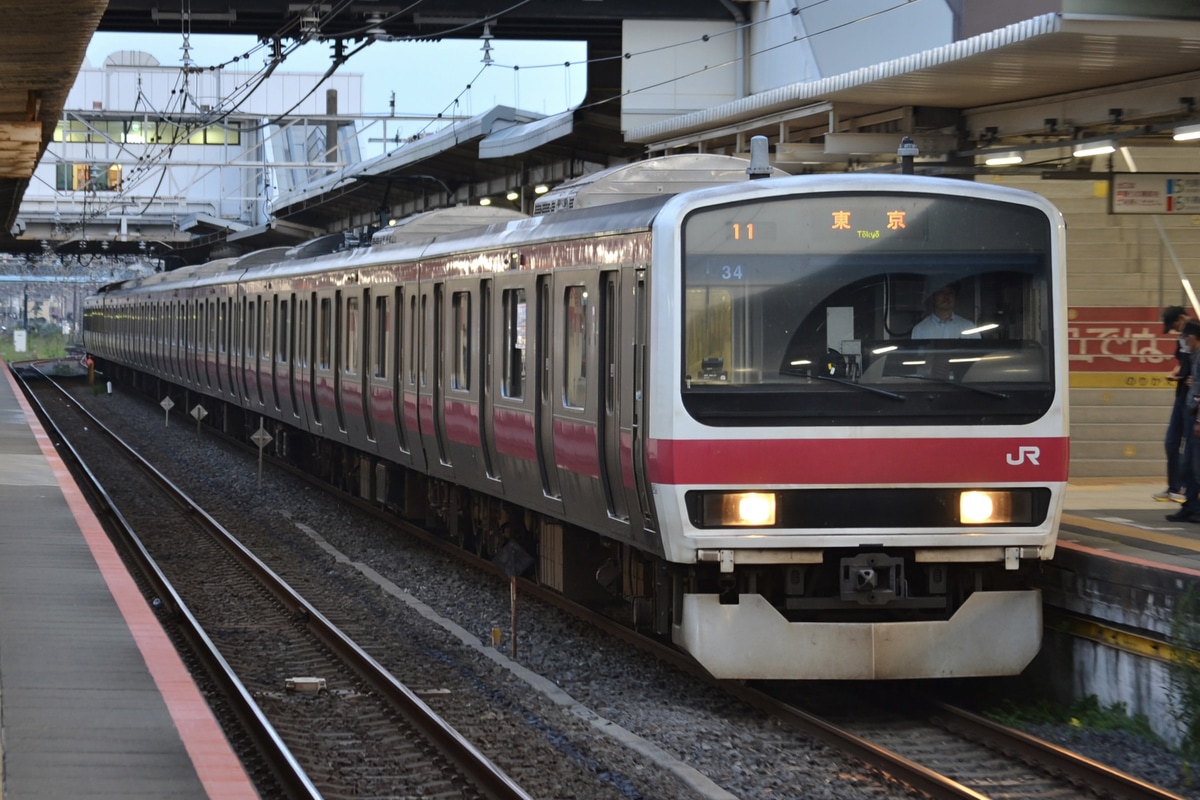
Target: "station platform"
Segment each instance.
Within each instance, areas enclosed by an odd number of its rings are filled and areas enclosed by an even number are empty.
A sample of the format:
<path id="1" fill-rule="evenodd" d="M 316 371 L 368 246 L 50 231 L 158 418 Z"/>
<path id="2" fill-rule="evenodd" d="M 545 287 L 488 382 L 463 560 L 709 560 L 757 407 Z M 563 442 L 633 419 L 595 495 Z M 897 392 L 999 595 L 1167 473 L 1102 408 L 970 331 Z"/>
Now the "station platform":
<path id="1" fill-rule="evenodd" d="M 1175 572 L 1200 578 L 1200 523 L 1167 521 L 1166 516 L 1179 511 L 1179 503 L 1154 500 L 1152 495 L 1163 490 L 1164 479 L 1075 479 L 1068 484 L 1058 548 L 1146 566 L 1167 568 Z"/>
<path id="2" fill-rule="evenodd" d="M 5 800 L 60 800 L 64 798 L 255 798 L 259 796 L 187 671 L 15 383 L 6 364 L 0 361 L 0 572 L 0 796 Z"/>

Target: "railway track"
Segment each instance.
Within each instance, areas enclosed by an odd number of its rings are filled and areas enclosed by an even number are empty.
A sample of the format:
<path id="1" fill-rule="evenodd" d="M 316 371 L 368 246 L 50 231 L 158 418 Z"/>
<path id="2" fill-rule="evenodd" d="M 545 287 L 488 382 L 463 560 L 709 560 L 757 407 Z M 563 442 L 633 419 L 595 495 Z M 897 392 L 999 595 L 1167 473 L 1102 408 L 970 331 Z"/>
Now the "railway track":
<path id="1" fill-rule="evenodd" d="M 925 796 L 945 800 L 1089 800 L 1096 797 L 1117 800 L 1185 800 L 1181 796 L 1073 752 L 941 701 L 908 695 L 907 687 L 823 687 L 819 694 L 811 688 L 792 684 L 766 688 L 728 687 L 730 691 L 752 706 L 795 724 L 818 739 L 840 749 Z"/>
<path id="2" fill-rule="evenodd" d="M 85 480 L 110 528 L 120 532 L 126 554 L 134 560 L 156 596 L 155 605 L 169 628 L 189 643 L 190 652 L 203 663 L 271 774 L 250 767 L 266 796 L 281 792 L 289 797 L 372 796 L 424 796 L 529 800 L 529 795 L 337 627 L 164 476 L 60 389 L 33 388 L 25 381 L 27 393 L 80 478 Z"/>
<path id="3" fill-rule="evenodd" d="M 879 709 L 896 704 L 896 695 L 864 704 L 850 695 L 840 694 L 834 699 L 776 692 L 738 684 L 719 685 L 732 696 L 850 756 L 884 780 L 896 782 L 924 796 L 936 798 L 1088 798 L 1101 797 L 1167 800 L 1179 796 L 1116 772 L 1050 745 L 946 706 L 932 706 L 914 701 L 883 715 Z M 566 601 L 530 582 L 520 581 L 521 593 L 561 608 L 603 630 L 605 634 L 628 640 L 688 673 L 704 679 L 706 675 L 689 657 L 640 637 L 617 623 Z M 447 543 L 385 514 L 381 518 L 457 555 L 462 552 Z M 466 554 L 476 567 L 497 571 L 490 563 Z M 365 510 L 378 511 L 369 504 L 354 501 Z"/>

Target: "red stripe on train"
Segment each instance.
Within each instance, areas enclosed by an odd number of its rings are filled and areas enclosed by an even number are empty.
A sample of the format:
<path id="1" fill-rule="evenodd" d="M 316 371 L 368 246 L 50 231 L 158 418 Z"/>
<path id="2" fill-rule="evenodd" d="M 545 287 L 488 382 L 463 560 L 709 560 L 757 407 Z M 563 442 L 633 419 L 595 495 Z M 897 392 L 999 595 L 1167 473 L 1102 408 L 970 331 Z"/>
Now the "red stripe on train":
<path id="1" fill-rule="evenodd" d="M 990 439 L 954 438 L 816 440 L 809 439 L 751 440 L 651 440 L 648 444 L 648 471 L 652 482 L 665 485 L 832 484 L 848 485 L 925 483 L 976 484 L 999 482 L 1062 482 L 1068 477 L 1069 438 L 1015 437 Z"/>

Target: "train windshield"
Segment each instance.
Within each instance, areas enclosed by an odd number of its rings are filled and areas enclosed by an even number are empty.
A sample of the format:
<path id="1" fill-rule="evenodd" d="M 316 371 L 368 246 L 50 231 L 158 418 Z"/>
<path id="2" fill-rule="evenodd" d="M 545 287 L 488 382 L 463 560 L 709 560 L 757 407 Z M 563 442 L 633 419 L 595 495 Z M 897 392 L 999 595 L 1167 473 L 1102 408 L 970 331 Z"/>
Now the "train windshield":
<path id="1" fill-rule="evenodd" d="M 1044 415 L 1053 400 L 1051 224 L 1046 214 L 1033 207 L 955 195 L 839 193 L 759 200 L 696 211 L 685 219 L 683 230 L 683 359 L 681 380 L 684 405 L 693 417 L 709 425 L 842 424 L 1020 424 Z"/>

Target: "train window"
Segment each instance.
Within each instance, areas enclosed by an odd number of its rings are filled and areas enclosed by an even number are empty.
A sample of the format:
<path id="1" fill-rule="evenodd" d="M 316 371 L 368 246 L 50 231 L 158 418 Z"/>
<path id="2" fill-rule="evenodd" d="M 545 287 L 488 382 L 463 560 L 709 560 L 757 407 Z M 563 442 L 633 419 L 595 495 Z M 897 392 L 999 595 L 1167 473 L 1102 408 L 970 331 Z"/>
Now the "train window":
<path id="1" fill-rule="evenodd" d="M 215 353 L 217 345 L 217 316 L 213 300 L 206 304 L 208 308 L 207 312 L 208 324 L 207 349 L 210 354 Z"/>
<path id="2" fill-rule="evenodd" d="M 1054 398 L 1052 355 L 1053 253 L 1050 218 L 1038 208 L 958 194 L 829 194 L 767 199 L 695 212 L 685 222 L 681 382 L 685 406 L 700 421 L 723 425 L 763 425 L 803 419 L 806 424 L 932 424 L 1023 423 L 1042 416 Z"/>
<path id="3" fill-rule="evenodd" d="M 427 379 L 427 353 L 428 347 L 420 347 L 420 354 L 419 377 L 421 386 L 425 386 Z M 428 302 L 428 297 L 424 295 L 421 298 L 422 317 L 426 319 L 423 328 L 431 331 L 432 327 L 428 317 L 431 312 Z"/>
<path id="4" fill-rule="evenodd" d="M 272 357 L 272 340 L 274 331 L 272 321 L 272 303 L 265 300 L 262 302 L 261 317 L 261 343 L 260 358 L 268 362 Z"/>
<path id="5" fill-rule="evenodd" d="M 564 340 L 564 383 L 563 400 L 564 406 L 574 408 L 584 408 L 586 397 L 587 363 L 586 320 L 588 296 L 585 286 L 568 286 L 565 293 Z"/>
<path id="6" fill-rule="evenodd" d="M 523 288 L 503 291 L 503 356 L 502 395 L 507 398 L 520 399 L 524 398 L 527 309 L 525 292 Z"/>
<path id="7" fill-rule="evenodd" d="M 228 343 L 227 310 L 227 303 L 223 301 L 218 301 L 218 352 L 224 355 L 227 351 Z"/>
<path id="8" fill-rule="evenodd" d="M 253 357 L 257 351 L 258 328 L 256 322 L 257 318 L 256 316 L 257 300 L 246 302 L 246 318 L 245 325 L 246 335 L 245 348 L 244 352 L 247 357 Z"/>
<path id="9" fill-rule="evenodd" d="M 385 378 L 387 374 L 387 332 L 389 327 L 388 310 L 388 299 L 385 295 L 375 298 L 375 310 L 373 322 L 373 336 L 374 344 L 372 356 L 373 367 L 372 372 L 373 376 L 379 378 Z"/>
<path id="10" fill-rule="evenodd" d="M 276 346 L 277 360 L 281 363 L 287 363 L 290 356 L 289 350 L 290 342 L 289 335 L 290 331 L 289 300 L 279 300 L 279 310 L 276 316 L 277 331 Z"/>
<path id="11" fill-rule="evenodd" d="M 452 297 L 453 331 L 453 368 L 451 378 L 452 388 L 459 390 L 469 390 L 471 336 L 470 331 L 470 294 L 466 292 L 455 292 Z"/>
<path id="12" fill-rule="evenodd" d="M 306 367 L 309 363 L 309 351 L 310 347 L 309 332 L 309 301 L 304 300 L 299 303 L 299 311 L 297 315 L 297 345 L 296 350 L 297 364 Z"/>
<path id="13" fill-rule="evenodd" d="M 329 369 L 332 359 L 333 334 L 332 307 L 332 302 L 330 298 L 321 298 L 319 305 L 318 326 L 317 333 L 318 339 L 317 366 L 322 369 Z"/>
<path id="14" fill-rule="evenodd" d="M 409 318 L 410 331 L 408 338 L 408 383 L 415 386 L 416 380 L 416 369 L 417 361 L 415 356 L 418 337 L 418 325 L 417 300 L 416 293 L 410 297 Z"/>
<path id="15" fill-rule="evenodd" d="M 345 358 L 344 367 L 344 372 L 358 374 L 360 367 L 360 336 L 361 332 L 360 321 L 360 305 L 358 296 L 347 297 L 346 306 Z"/>

